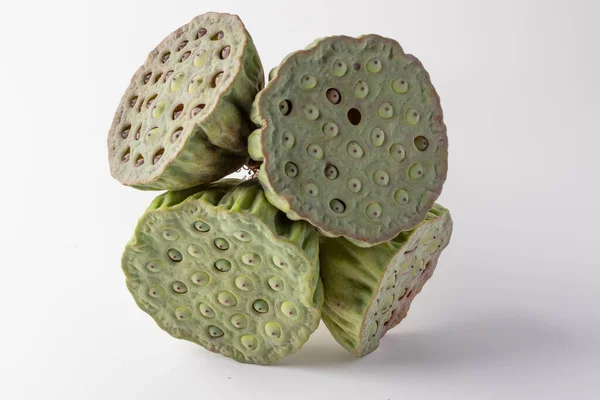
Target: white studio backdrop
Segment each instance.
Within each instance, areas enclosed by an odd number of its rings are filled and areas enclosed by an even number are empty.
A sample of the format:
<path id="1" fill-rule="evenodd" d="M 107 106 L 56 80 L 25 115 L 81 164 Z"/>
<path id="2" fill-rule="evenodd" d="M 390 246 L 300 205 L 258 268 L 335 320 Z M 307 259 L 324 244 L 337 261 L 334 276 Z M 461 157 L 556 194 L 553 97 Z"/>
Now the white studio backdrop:
<path id="1" fill-rule="evenodd" d="M 596 1 L 430 1 L 166 1 L 22 1 L 5 5 L 0 16 L 2 91 L 2 252 L 0 343 L 0 398 L 5 399 L 285 399 L 600 399 L 600 273 L 598 224 L 600 115 L 600 3 Z M 323 325 L 300 352 L 271 367 L 238 364 L 189 343 L 172 339 L 135 305 L 125 286 L 119 257 L 138 219 L 156 194 L 123 187 L 109 176 L 105 138 L 120 96 L 149 51 L 167 34 L 207 10 L 239 14 L 253 38 L 267 72 L 287 55 L 326 35 L 376 33 L 393 38 L 422 61 L 441 97 L 450 144 L 449 175 L 439 202 L 451 210 L 455 224 L 454 236 L 432 279 L 414 303 L 407 319 L 383 339 L 380 350 L 358 361 L 336 344 Z"/>

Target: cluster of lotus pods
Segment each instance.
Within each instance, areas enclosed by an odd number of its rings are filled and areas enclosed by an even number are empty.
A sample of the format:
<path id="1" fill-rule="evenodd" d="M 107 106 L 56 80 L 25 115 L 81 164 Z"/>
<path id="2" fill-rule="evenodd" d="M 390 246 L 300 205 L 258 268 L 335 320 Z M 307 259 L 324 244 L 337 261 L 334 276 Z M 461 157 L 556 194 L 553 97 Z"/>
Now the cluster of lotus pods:
<path id="1" fill-rule="evenodd" d="M 427 73 L 417 58 L 405 53 L 396 41 L 376 35 L 358 37 L 334 36 L 317 40 L 303 50 L 293 52 L 271 71 L 265 85 L 263 68 L 253 41 L 238 16 L 210 12 L 197 17 L 162 40 L 134 75 L 117 108 L 107 140 L 111 173 L 122 184 L 145 190 L 164 190 L 142 215 L 121 260 L 127 286 L 135 301 L 165 332 L 241 362 L 267 364 L 299 350 L 322 321 L 342 347 L 361 358 L 377 349 L 383 336 L 406 316 L 411 303 L 431 276 L 453 230 L 449 211 L 436 202 L 446 178 L 448 145 L 440 101 Z M 256 176 L 241 181 L 225 177 L 248 164 Z"/>

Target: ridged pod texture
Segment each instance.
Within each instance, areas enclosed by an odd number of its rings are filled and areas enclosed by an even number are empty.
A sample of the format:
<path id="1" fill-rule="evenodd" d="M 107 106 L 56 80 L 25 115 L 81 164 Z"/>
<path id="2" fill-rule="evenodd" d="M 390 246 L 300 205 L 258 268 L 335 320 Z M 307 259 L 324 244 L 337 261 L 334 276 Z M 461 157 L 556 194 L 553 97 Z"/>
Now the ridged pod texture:
<path id="1" fill-rule="evenodd" d="M 248 143 L 250 156 L 257 161 L 263 161 L 258 176 L 270 201 L 293 219 L 307 220 L 328 237 L 342 236 L 358 246 L 367 247 L 388 241 L 403 231 L 411 229 L 423 220 L 440 193 L 447 174 L 447 137 L 439 98 L 422 64 L 414 56 L 404 53 L 398 42 L 375 35 L 368 35 L 357 38 L 337 36 L 317 40 L 306 49 L 287 56 L 279 66 L 270 73 L 271 80 L 253 102 L 252 119 L 260 128 L 251 134 Z"/>
<path id="2" fill-rule="evenodd" d="M 268 364 L 300 349 L 319 324 L 323 288 L 319 277 L 318 234 L 307 222 L 289 220 L 266 200 L 260 184 L 255 179 L 248 181 L 227 180 L 178 192 L 168 192 L 157 197 L 140 220 L 123 256 L 122 265 L 128 288 L 140 308 L 149 314 L 161 328 L 173 336 L 200 344 L 209 350 L 245 363 Z"/>
<path id="3" fill-rule="evenodd" d="M 108 136 L 109 161 L 112 175 L 123 184 L 142 189 L 158 190 L 163 189 L 173 190 L 184 189 L 217 180 L 238 169 L 248 160 L 246 152 L 247 138 L 252 129 L 249 112 L 254 97 L 264 85 L 264 72 L 252 39 L 239 18 L 230 14 L 208 13 L 197 17 L 168 36 L 149 54 L 147 60 L 134 75 L 117 108 Z"/>
<path id="4" fill-rule="evenodd" d="M 389 242 L 368 248 L 360 248 L 341 238 L 322 238 L 320 248 L 321 275 L 325 291 L 325 300 L 323 306 L 323 320 L 335 339 L 346 349 L 359 357 L 365 356 L 377 349 L 381 338 L 407 315 L 411 303 L 428 279 L 432 276 L 441 253 L 448 244 L 452 231 L 452 221 L 448 210 L 435 203 L 424 220 L 415 229 L 400 234 Z"/>

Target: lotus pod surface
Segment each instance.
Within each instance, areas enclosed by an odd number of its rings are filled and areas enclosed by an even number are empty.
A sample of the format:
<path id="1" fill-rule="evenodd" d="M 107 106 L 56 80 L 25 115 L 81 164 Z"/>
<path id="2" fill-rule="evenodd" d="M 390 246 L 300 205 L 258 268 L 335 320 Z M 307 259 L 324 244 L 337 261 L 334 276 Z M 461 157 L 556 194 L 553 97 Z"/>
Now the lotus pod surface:
<path id="1" fill-rule="evenodd" d="M 197 17 L 168 36 L 149 54 L 147 60 L 135 73 L 117 108 L 108 136 L 109 163 L 112 175 L 123 184 L 142 189 L 183 189 L 214 181 L 240 168 L 247 160 L 246 148 L 247 138 L 252 128 L 249 112 L 254 97 L 264 85 L 264 71 L 252 40 L 238 16 L 226 14 L 208 13 Z"/>
<path id="2" fill-rule="evenodd" d="M 368 35 L 357 38 L 338 36 L 317 40 L 305 50 L 291 54 L 270 74 L 272 78 L 253 103 L 252 118 L 259 127 L 249 138 L 249 154 L 255 160 L 263 162 L 258 175 L 269 200 L 293 219 L 306 219 L 328 237 L 343 236 L 358 246 L 367 247 L 390 240 L 403 231 L 411 229 L 423 219 L 441 192 L 447 173 L 447 138 L 440 101 L 427 73 L 417 58 L 404 52 L 397 42 L 377 35 Z"/>
<path id="3" fill-rule="evenodd" d="M 433 273 L 441 253 L 448 243 L 452 232 L 452 222 L 449 211 L 435 203 L 423 222 L 411 231 L 403 232 L 389 242 L 368 248 L 360 248 L 341 238 L 323 238 L 320 247 L 320 258 L 321 272 L 325 293 L 325 300 L 323 306 L 323 320 L 335 339 L 346 349 L 359 357 L 365 356 L 378 348 L 381 338 L 407 315 L 411 303 Z"/>
<path id="4" fill-rule="evenodd" d="M 267 364 L 300 349 L 319 324 L 323 290 L 318 271 L 318 233 L 305 221 L 290 221 L 266 200 L 260 184 L 255 179 L 239 184 L 234 179 L 177 192 L 168 192 L 157 197 L 137 225 L 134 236 L 126 247 L 122 262 L 128 288 L 140 308 L 150 315 L 161 328 L 173 336 L 200 344 L 209 350 L 245 363 Z"/>

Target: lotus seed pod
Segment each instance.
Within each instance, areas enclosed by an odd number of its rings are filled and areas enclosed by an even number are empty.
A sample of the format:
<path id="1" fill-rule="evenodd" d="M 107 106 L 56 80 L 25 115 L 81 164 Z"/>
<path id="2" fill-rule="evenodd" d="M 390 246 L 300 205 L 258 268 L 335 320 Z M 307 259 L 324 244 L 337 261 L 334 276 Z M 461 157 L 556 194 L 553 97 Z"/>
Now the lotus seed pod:
<path id="1" fill-rule="evenodd" d="M 308 49 L 290 54 L 271 74 L 271 80 L 258 95 L 252 106 L 252 119 L 259 127 L 249 138 L 249 154 L 255 161 L 263 161 L 258 176 L 270 201 L 294 220 L 307 220 L 328 237 L 343 236 L 356 245 L 367 247 L 387 242 L 403 231 L 410 230 L 423 220 L 440 193 L 447 174 L 447 137 L 439 98 L 422 64 L 414 56 L 404 53 L 398 42 L 376 35 L 369 35 L 356 38 L 338 36 L 316 40 Z M 405 194 L 399 203 L 394 195 L 399 191 Z"/>
<path id="2" fill-rule="evenodd" d="M 108 136 L 109 161 L 112 175 L 123 184 L 142 189 L 159 189 L 179 190 L 214 181 L 240 168 L 247 160 L 247 138 L 252 128 L 248 114 L 254 97 L 264 85 L 264 71 L 252 40 L 238 16 L 228 14 L 208 13 L 197 17 L 168 36 L 149 54 L 147 60 L 134 75 L 118 106 Z"/>
<path id="3" fill-rule="evenodd" d="M 226 180 L 181 191 L 166 192 L 155 199 L 140 220 L 123 256 L 122 265 L 128 288 L 140 308 L 150 315 L 160 327 L 173 336 L 200 344 L 209 350 L 246 363 L 267 364 L 299 350 L 319 324 L 323 293 L 318 267 L 318 233 L 305 221 L 291 221 L 268 202 L 258 180 L 246 181 Z"/>
<path id="4" fill-rule="evenodd" d="M 322 238 L 320 249 L 320 264 L 325 293 L 325 299 L 322 312 L 324 322 L 336 340 L 345 348 L 358 357 L 365 356 L 378 348 L 380 339 L 406 316 L 412 301 L 433 273 L 441 253 L 448 244 L 452 231 L 452 222 L 449 211 L 435 203 L 424 220 L 411 231 L 403 232 L 389 242 L 367 248 L 358 247 L 341 238 Z"/>

